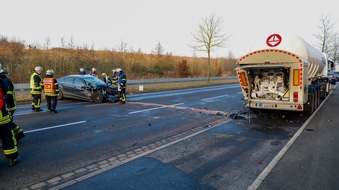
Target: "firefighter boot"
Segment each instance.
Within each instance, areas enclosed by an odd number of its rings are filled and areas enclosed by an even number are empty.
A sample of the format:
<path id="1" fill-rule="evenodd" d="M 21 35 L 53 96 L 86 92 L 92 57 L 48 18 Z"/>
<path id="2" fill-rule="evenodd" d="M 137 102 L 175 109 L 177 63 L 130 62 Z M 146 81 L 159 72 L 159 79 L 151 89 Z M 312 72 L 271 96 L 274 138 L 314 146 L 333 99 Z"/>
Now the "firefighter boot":
<path id="1" fill-rule="evenodd" d="M 9 167 L 11 167 L 15 165 L 21 161 L 21 157 L 19 155 L 18 157 L 14 159 L 12 158 L 9 159 Z"/>

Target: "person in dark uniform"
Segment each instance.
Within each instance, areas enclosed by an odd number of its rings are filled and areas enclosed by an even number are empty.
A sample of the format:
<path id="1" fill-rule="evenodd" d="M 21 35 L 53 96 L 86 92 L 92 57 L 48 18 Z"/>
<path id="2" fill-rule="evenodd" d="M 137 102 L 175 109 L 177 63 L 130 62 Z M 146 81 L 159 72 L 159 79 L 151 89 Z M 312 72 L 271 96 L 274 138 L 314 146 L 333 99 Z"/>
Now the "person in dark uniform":
<path id="1" fill-rule="evenodd" d="M 8 73 L 8 71 L 2 69 L 2 64 L 0 64 L 0 78 L 4 80 L 7 84 L 8 85 L 8 89 L 7 94 L 3 97 L 5 97 L 5 101 L 7 105 L 7 108 L 10 114 L 11 120 L 11 124 L 13 132 L 14 132 L 15 138 L 17 142 L 21 139 L 25 137 L 25 135 L 21 128 L 16 124 L 13 121 L 14 111 L 15 113 L 16 107 L 15 92 L 14 85 L 10 79 L 6 76 Z"/>
<path id="2" fill-rule="evenodd" d="M 118 75 L 116 69 L 113 69 L 112 72 L 113 74 L 111 78 L 112 78 L 112 84 L 110 85 L 114 86 L 117 86 L 118 82 Z"/>
<path id="3" fill-rule="evenodd" d="M 49 111 L 52 112 L 57 113 L 56 109 L 58 98 L 59 91 L 58 84 L 57 80 L 54 77 L 54 72 L 52 69 L 48 69 L 50 70 L 47 70 L 45 75 L 43 79 L 44 90 L 46 97 L 47 106 Z"/>
<path id="4" fill-rule="evenodd" d="M 125 104 L 126 102 L 126 94 L 127 80 L 126 75 L 123 71 L 122 69 L 118 68 L 117 70 L 118 76 L 119 74 L 118 83 L 119 99 L 122 104 Z"/>
<path id="5" fill-rule="evenodd" d="M 30 92 L 33 98 L 32 106 L 32 110 L 36 112 L 43 111 L 40 107 L 41 101 L 41 95 L 43 88 L 42 80 L 40 76 L 43 69 L 41 66 L 36 66 L 33 73 L 31 76 L 30 81 L 30 86 L 31 92 Z"/>
<path id="6" fill-rule="evenodd" d="M 86 75 L 86 72 L 84 68 L 80 68 L 79 75 Z"/>
<path id="7" fill-rule="evenodd" d="M 0 136 L 2 143 L 3 149 L 5 156 L 9 161 L 9 165 L 10 167 L 15 165 L 16 164 L 21 160 L 18 153 L 17 144 L 14 135 L 12 131 L 11 120 L 10 114 L 8 112 L 6 108 L 6 103 L 4 99 L 4 97 L 7 93 L 8 89 L 8 85 L 7 84 L 4 80 L 0 78 Z"/>

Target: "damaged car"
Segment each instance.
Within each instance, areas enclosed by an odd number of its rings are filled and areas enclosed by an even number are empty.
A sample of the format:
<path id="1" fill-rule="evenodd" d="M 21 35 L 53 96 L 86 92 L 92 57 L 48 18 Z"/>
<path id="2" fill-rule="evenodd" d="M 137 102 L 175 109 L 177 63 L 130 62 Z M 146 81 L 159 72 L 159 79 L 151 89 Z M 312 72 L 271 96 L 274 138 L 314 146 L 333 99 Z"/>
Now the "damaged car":
<path id="1" fill-rule="evenodd" d="M 68 75 L 62 77 L 58 79 L 59 91 L 59 99 L 67 98 L 81 100 L 89 101 L 97 103 L 108 102 L 114 102 L 118 101 L 118 91 L 117 87 L 108 85 L 97 77 L 89 75 Z"/>

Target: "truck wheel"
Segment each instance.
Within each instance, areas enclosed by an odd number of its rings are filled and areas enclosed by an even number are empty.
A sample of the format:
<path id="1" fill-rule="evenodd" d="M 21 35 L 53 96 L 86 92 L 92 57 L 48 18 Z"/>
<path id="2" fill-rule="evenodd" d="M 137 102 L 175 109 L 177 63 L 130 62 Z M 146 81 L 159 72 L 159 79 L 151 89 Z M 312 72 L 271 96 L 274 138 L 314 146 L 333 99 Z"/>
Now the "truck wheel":
<path id="1" fill-rule="evenodd" d="M 315 92 L 313 89 L 310 95 L 309 93 L 308 99 L 309 97 L 309 104 L 305 103 L 307 104 L 304 105 L 305 109 L 304 111 L 305 115 L 310 115 L 314 112 L 315 108 L 316 101 L 315 96 Z"/>

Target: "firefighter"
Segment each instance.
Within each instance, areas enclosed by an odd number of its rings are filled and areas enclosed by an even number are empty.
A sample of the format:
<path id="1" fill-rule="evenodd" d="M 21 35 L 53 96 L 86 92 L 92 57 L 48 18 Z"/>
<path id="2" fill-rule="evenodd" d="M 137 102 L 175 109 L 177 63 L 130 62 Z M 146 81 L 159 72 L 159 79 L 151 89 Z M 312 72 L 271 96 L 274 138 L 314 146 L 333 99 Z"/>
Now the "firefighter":
<path id="1" fill-rule="evenodd" d="M 5 157 L 9 159 L 9 165 L 10 167 L 15 165 L 16 164 L 17 164 L 20 159 L 19 154 L 18 156 L 17 142 L 14 136 L 11 124 L 11 118 L 6 108 L 6 104 L 4 99 L 4 95 L 6 95 L 8 90 L 8 86 L 6 82 L 2 79 L 0 77 L 0 136 L 2 143 L 5 156 Z"/>
<path id="2" fill-rule="evenodd" d="M 110 78 L 105 74 L 107 73 L 102 73 L 102 79 L 107 85 L 111 85 L 111 83 L 112 83 Z"/>
<path id="3" fill-rule="evenodd" d="M 79 75 L 86 75 L 86 72 L 84 68 L 80 68 Z"/>
<path id="4" fill-rule="evenodd" d="M 113 72 L 112 79 L 112 86 L 117 86 L 118 80 L 118 75 L 116 69 L 113 69 L 112 72 Z"/>
<path id="5" fill-rule="evenodd" d="M 32 110 L 36 112 L 43 111 L 40 107 L 41 101 L 41 95 L 43 88 L 42 80 L 40 76 L 43 69 L 41 66 L 37 66 L 33 71 L 34 71 L 32 75 L 31 74 L 30 82 L 30 86 L 31 92 L 30 92 L 33 98 L 32 106 Z"/>
<path id="6" fill-rule="evenodd" d="M 118 83 L 119 99 L 121 103 L 125 104 L 126 100 L 126 92 L 127 80 L 126 75 L 121 68 L 118 68 L 117 70 L 118 76 L 119 74 Z"/>
<path id="7" fill-rule="evenodd" d="M 57 105 L 59 91 L 58 84 L 57 80 L 54 77 L 54 72 L 52 69 L 48 69 L 50 70 L 47 70 L 45 75 L 43 79 L 44 91 L 48 109 L 51 112 L 57 113 L 56 107 Z"/>
<path id="8" fill-rule="evenodd" d="M 90 75 L 97 77 L 99 77 L 97 75 L 96 68 L 92 68 L 92 71 L 91 69 Z"/>
<path id="9" fill-rule="evenodd" d="M 8 71 L 2 69 L 2 64 L 0 64 L 0 78 L 4 80 L 6 82 L 8 86 L 8 90 L 6 95 L 5 96 L 5 101 L 7 105 L 8 112 L 10 113 L 12 130 L 13 130 L 15 138 L 17 142 L 21 139 L 25 137 L 25 135 L 21 128 L 13 122 L 13 116 L 16 109 L 16 105 L 15 94 L 14 86 L 11 80 L 6 76 L 8 73 Z"/>

